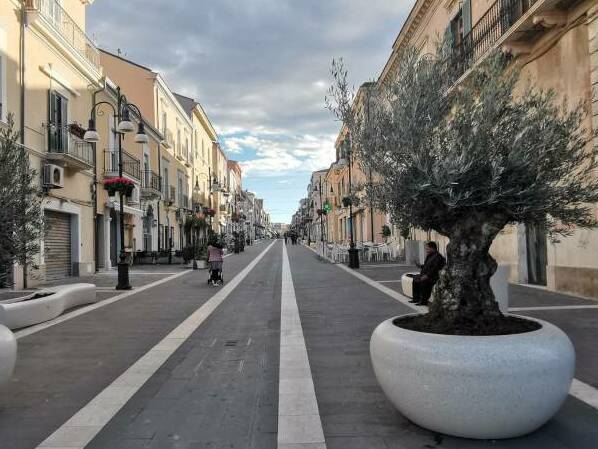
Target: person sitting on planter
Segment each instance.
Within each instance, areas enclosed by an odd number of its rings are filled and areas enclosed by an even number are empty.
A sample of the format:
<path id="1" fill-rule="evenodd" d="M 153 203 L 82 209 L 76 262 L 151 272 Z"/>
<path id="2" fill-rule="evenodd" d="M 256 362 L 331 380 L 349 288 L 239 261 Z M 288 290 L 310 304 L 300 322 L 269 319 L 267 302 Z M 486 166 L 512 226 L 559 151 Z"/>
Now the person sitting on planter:
<path id="1" fill-rule="evenodd" d="M 432 241 L 426 243 L 425 247 L 426 253 L 426 257 L 423 265 L 416 263 L 416 266 L 421 269 L 420 274 L 413 276 L 413 298 L 410 302 L 419 305 L 427 305 L 432 292 L 433 287 L 438 280 L 439 274 L 446 262 L 444 257 L 438 252 L 436 243 Z"/>

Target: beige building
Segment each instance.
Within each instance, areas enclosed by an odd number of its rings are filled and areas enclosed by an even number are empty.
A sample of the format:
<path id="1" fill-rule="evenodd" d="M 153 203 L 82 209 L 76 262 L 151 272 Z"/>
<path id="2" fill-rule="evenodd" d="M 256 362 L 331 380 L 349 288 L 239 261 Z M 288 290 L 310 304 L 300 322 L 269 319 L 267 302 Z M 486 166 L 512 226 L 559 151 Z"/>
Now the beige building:
<path id="1" fill-rule="evenodd" d="M 185 247 L 184 224 L 185 216 L 192 211 L 191 201 L 193 168 L 195 151 L 192 146 L 193 126 L 191 118 L 179 102 L 160 74 L 129 60 L 101 50 L 101 62 L 108 77 L 123 90 L 129 101 L 137 105 L 150 125 L 161 134 L 162 140 L 158 148 L 156 164 L 151 165 L 152 155 L 148 155 L 151 163 L 147 165 L 148 170 L 159 174 L 161 181 L 162 198 L 153 213 L 156 220 L 157 231 L 156 236 L 156 244 L 160 251 L 181 250 Z"/>
<path id="2" fill-rule="evenodd" d="M 228 158 L 218 142 L 214 140 L 212 148 L 212 158 L 211 173 L 213 185 L 216 187 L 212 189 L 212 207 L 215 211 L 215 215 L 213 219 L 213 230 L 217 233 L 225 234 L 230 223 L 229 206 L 230 194 L 228 190 Z"/>
<path id="3" fill-rule="evenodd" d="M 39 171 L 44 190 L 43 209 L 50 227 L 42 244 L 38 272 L 28 271 L 28 286 L 39 282 L 92 273 L 95 269 L 94 252 L 94 162 L 97 157 L 91 145 L 82 140 L 92 104 L 92 92 L 102 86 L 102 73 L 99 51 L 85 33 L 85 10 L 92 0 L 3 0 L 0 9 L 0 126 L 6 126 L 8 114 L 14 114 L 16 128 L 21 131 L 21 142 L 29 152 L 32 167 Z M 18 287 L 23 284 L 22 270 L 17 269 L 13 276 Z"/>
<path id="4" fill-rule="evenodd" d="M 588 127 L 598 128 L 598 104 L 591 94 L 598 80 L 598 1 L 504 0 L 455 1 L 445 0 L 418 0 L 394 43 L 392 53 L 378 81 L 378 88 L 382 88 L 396 74 L 398 57 L 408 44 L 420 49 L 422 53 L 433 52 L 437 36 L 446 36 L 462 60 L 462 79 L 468 76 L 470 68 L 496 48 L 509 52 L 523 71 L 523 76 L 542 88 L 552 88 L 571 104 L 581 101 L 586 102 L 592 113 L 587 122 Z M 546 285 L 550 289 L 575 293 L 598 298 L 598 230 L 576 230 L 572 237 L 561 239 L 561 243 L 551 243 L 543 232 L 528 226 L 520 225 L 506 228 L 494 242 L 491 251 L 498 262 L 510 266 L 510 281 Z M 440 241 L 442 248 L 447 242 L 439 236 L 415 231 L 413 236 L 419 239 L 432 238 Z"/>

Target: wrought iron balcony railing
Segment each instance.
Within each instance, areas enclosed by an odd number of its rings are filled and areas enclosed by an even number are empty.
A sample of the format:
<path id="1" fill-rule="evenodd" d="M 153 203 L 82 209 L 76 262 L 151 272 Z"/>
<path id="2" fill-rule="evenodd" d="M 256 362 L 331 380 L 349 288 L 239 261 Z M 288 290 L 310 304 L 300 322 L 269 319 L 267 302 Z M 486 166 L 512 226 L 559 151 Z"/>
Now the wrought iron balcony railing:
<path id="1" fill-rule="evenodd" d="M 513 25 L 533 6 L 540 0 L 497 0 L 478 21 L 469 32 L 455 48 L 459 66 L 459 75 L 465 73 L 480 58 L 497 43 L 502 36 L 506 34 Z"/>
<path id="2" fill-rule="evenodd" d="M 57 0 L 27 0 L 27 9 L 30 11 L 36 11 L 45 21 L 49 23 L 64 40 L 97 69 L 101 69 L 99 50 L 91 40 L 76 23 L 60 4 Z"/>
<path id="3" fill-rule="evenodd" d="M 123 174 L 125 174 L 136 179 L 141 180 L 141 165 L 139 160 L 125 151 L 122 151 L 123 159 Z M 104 152 L 105 157 L 104 162 L 105 162 L 104 169 L 107 176 L 117 176 L 119 172 L 119 153 L 116 149 L 112 150 L 108 149 Z"/>
<path id="4" fill-rule="evenodd" d="M 141 187 L 143 191 L 143 189 L 152 190 L 155 192 L 161 192 L 161 177 L 154 172 L 150 170 L 142 171 L 141 182 Z"/>
<path id="5" fill-rule="evenodd" d="M 59 159 L 76 168 L 85 169 L 93 167 L 95 163 L 94 158 L 93 146 L 72 133 L 69 126 L 62 127 L 51 124 L 48 127 L 47 137 L 48 139 L 48 159 Z"/>

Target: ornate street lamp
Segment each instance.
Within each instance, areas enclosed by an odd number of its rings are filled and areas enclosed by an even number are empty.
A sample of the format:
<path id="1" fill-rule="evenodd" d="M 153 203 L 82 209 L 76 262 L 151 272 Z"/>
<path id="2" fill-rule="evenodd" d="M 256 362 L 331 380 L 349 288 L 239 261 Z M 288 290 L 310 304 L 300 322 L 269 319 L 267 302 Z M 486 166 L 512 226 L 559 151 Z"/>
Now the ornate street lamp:
<path id="1" fill-rule="evenodd" d="M 349 257 L 349 268 L 358 269 L 359 267 L 359 258 L 358 251 L 355 246 L 353 226 L 352 189 L 352 162 L 351 158 L 352 154 L 351 148 L 350 135 L 347 135 L 343 143 L 344 155 L 347 159 L 342 158 L 338 161 L 340 165 L 348 164 L 349 190 L 349 204 L 350 246 L 348 251 Z"/>
<path id="2" fill-rule="evenodd" d="M 96 128 L 96 113 L 98 108 L 103 105 L 108 105 L 111 109 L 118 124 L 114 134 L 117 136 L 118 148 L 118 165 L 119 177 L 123 177 L 123 167 L 122 138 L 125 133 L 133 132 L 135 128 L 130 118 L 130 111 L 135 112 L 139 118 L 138 129 L 134 139 L 135 143 L 145 144 L 149 141 L 144 129 L 142 115 L 140 109 L 135 105 L 128 102 L 126 98 L 122 93 L 119 86 L 116 90 L 117 98 L 117 107 L 107 101 L 96 102 L 92 107 L 89 122 L 89 126 L 84 136 L 84 141 L 95 144 L 101 140 Z M 129 266 L 126 255 L 124 238 L 125 234 L 124 217 L 124 190 L 119 190 L 120 202 L 120 252 L 118 264 L 118 282 L 116 288 L 118 290 L 128 290 L 132 288 L 129 281 Z"/>

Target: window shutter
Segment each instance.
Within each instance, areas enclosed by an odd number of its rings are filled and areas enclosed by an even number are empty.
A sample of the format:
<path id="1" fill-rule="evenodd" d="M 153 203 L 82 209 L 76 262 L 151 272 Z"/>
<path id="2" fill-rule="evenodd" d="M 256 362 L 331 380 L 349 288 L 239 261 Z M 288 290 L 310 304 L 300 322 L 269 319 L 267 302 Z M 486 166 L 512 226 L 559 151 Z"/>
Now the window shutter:
<path id="1" fill-rule="evenodd" d="M 469 34 L 472 29 L 472 17 L 471 4 L 471 0 L 464 0 L 462 6 L 463 28 L 463 35 L 466 36 Z"/>
<path id="2" fill-rule="evenodd" d="M 63 97 L 59 97 L 60 109 L 60 128 L 61 144 L 62 150 L 66 151 L 68 146 L 68 100 Z"/>
<path id="3" fill-rule="evenodd" d="M 57 133 L 56 122 L 57 96 L 53 91 L 49 91 L 48 100 L 48 150 L 51 151 L 55 150 L 57 147 Z"/>

